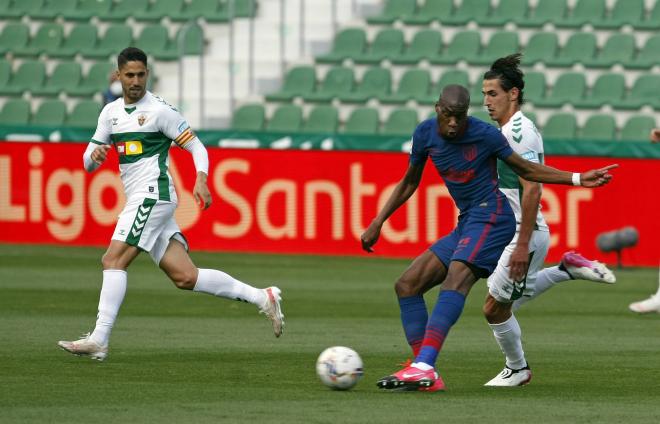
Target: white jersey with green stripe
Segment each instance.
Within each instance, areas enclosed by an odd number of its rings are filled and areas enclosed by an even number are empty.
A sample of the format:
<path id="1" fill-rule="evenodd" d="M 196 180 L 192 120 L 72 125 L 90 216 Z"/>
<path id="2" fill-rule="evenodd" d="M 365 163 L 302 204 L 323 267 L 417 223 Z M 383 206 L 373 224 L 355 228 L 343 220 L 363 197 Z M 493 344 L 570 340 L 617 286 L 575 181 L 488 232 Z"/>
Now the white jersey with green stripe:
<path id="1" fill-rule="evenodd" d="M 533 122 L 529 119 L 520 111 L 517 111 L 505 125 L 501 127 L 501 131 L 508 141 L 513 150 L 525 159 L 533 162 L 540 163 L 544 163 L 544 150 L 542 137 Z M 521 201 L 523 192 L 523 188 L 520 183 L 518 175 L 510 169 L 508 165 L 502 161 L 498 160 L 498 170 L 500 190 L 506 195 L 512 208 L 516 218 L 517 225 L 520 225 L 522 217 Z M 539 207 L 536 220 L 536 229 L 548 231 L 548 227 L 542 214 Z"/>
<path id="2" fill-rule="evenodd" d="M 99 116 L 97 128 L 91 142 L 97 144 L 110 144 L 118 154 L 120 173 L 127 199 L 138 197 L 177 202 L 176 192 L 168 170 L 169 162 L 169 150 L 173 142 L 182 147 L 196 137 L 187 122 L 177 110 L 159 97 L 147 91 L 141 100 L 128 106 L 121 97 L 105 106 Z"/>

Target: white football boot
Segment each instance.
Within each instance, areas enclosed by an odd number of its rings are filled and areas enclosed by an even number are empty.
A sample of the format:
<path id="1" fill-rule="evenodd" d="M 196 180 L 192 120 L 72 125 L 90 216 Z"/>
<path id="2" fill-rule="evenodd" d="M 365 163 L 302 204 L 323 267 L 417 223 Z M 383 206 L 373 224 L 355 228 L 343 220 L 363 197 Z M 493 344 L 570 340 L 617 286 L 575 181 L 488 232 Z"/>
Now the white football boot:
<path id="1" fill-rule="evenodd" d="M 274 333 L 276 337 L 280 337 L 283 331 L 284 325 L 284 316 L 282 312 L 280 303 L 281 301 L 281 290 L 276 287 L 269 287 L 262 290 L 265 292 L 267 299 L 265 305 L 260 308 L 260 313 L 263 313 L 271 321 Z"/>
<path id="2" fill-rule="evenodd" d="M 108 346 L 101 346 L 89 338 L 90 334 L 86 333 L 81 339 L 74 341 L 59 341 L 58 346 L 66 351 L 79 356 L 87 356 L 98 361 L 102 361 L 107 357 L 108 351 Z"/>
<path id="3" fill-rule="evenodd" d="M 642 301 L 637 302 L 629 304 L 629 308 L 632 312 L 641 313 L 660 313 L 660 294 L 657 293 Z"/>
<path id="4" fill-rule="evenodd" d="M 604 283 L 612 284 L 616 282 L 616 278 L 612 272 L 603 264 L 597 261 L 588 260 L 581 255 L 572 251 L 568 251 L 562 256 L 561 263 L 562 266 L 573 279 L 580 279 Z"/>
<path id="5" fill-rule="evenodd" d="M 528 365 L 523 368 L 515 370 L 510 368 L 507 366 L 495 377 L 485 384 L 484 386 L 501 387 L 510 387 L 521 386 L 529 383 L 532 378 L 532 373 Z"/>

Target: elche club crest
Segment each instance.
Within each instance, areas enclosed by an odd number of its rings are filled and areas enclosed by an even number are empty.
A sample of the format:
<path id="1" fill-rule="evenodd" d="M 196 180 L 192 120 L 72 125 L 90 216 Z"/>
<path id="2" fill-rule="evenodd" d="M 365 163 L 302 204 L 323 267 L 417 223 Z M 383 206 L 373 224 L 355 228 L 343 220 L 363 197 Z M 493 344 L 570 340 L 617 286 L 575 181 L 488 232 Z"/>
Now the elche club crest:
<path id="1" fill-rule="evenodd" d="M 137 121 L 138 119 L 138 123 L 141 127 L 145 122 L 146 120 L 146 116 L 143 114 L 142 114 L 138 116 Z"/>

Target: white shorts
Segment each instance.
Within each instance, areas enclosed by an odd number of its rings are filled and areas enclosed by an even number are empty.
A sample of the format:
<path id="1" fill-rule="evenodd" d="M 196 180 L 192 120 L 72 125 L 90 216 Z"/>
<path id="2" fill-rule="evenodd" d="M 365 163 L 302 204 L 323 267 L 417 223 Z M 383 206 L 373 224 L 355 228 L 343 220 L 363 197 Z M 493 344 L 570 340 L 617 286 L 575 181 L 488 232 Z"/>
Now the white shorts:
<path id="1" fill-rule="evenodd" d="M 111 239 L 127 243 L 149 253 L 155 263 L 159 264 L 172 238 L 181 242 L 188 251 L 188 244 L 174 218 L 174 213 L 177 206 L 176 203 L 147 198 L 135 198 L 128 201 L 120 214 L 113 234 Z"/>
<path id="2" fill-rule="evenodd" d="M 498 262 L 496 269 L 490 276 L 487 281 L 490 295 L 499 302 L 504 303 L 510 303 L 523 296 L 531 296 L 534 292 L 536 278 L 538 273 L 542 268 L 549 249 L 550 241 L 550 235 L 548 231 L 535 230 L 532 234 L 529 244 L 529 250 L 530 260 L 527 274 L 522 281 L 513 281 L 509 276 L 510 269 L 509 266 L 510 257 L 515 247 L 519 233 L 517 232 L 511 242 L 507 245 Z"/>

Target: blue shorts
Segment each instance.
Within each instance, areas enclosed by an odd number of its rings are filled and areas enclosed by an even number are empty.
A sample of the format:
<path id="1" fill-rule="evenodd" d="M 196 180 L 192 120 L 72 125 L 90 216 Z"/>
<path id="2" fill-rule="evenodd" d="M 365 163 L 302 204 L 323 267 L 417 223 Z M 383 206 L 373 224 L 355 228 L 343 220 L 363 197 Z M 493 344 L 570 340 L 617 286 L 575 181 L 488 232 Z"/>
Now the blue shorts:
<path id="1" fill-rule="evenodd" d="M 479 268 L 478 277 L 487 277 L 494 271 L 503 252 L 514 236 L 516 231 L 516 224 L 515 217 L 505 196 L 496 196 L 498 197 L 473 207 L 467 213 L 460 215 L 457 227 L 449 234 L 433 244 L 430 249 L 442 262 L 448 269 L 450 261 L 457 260 Z"/>

